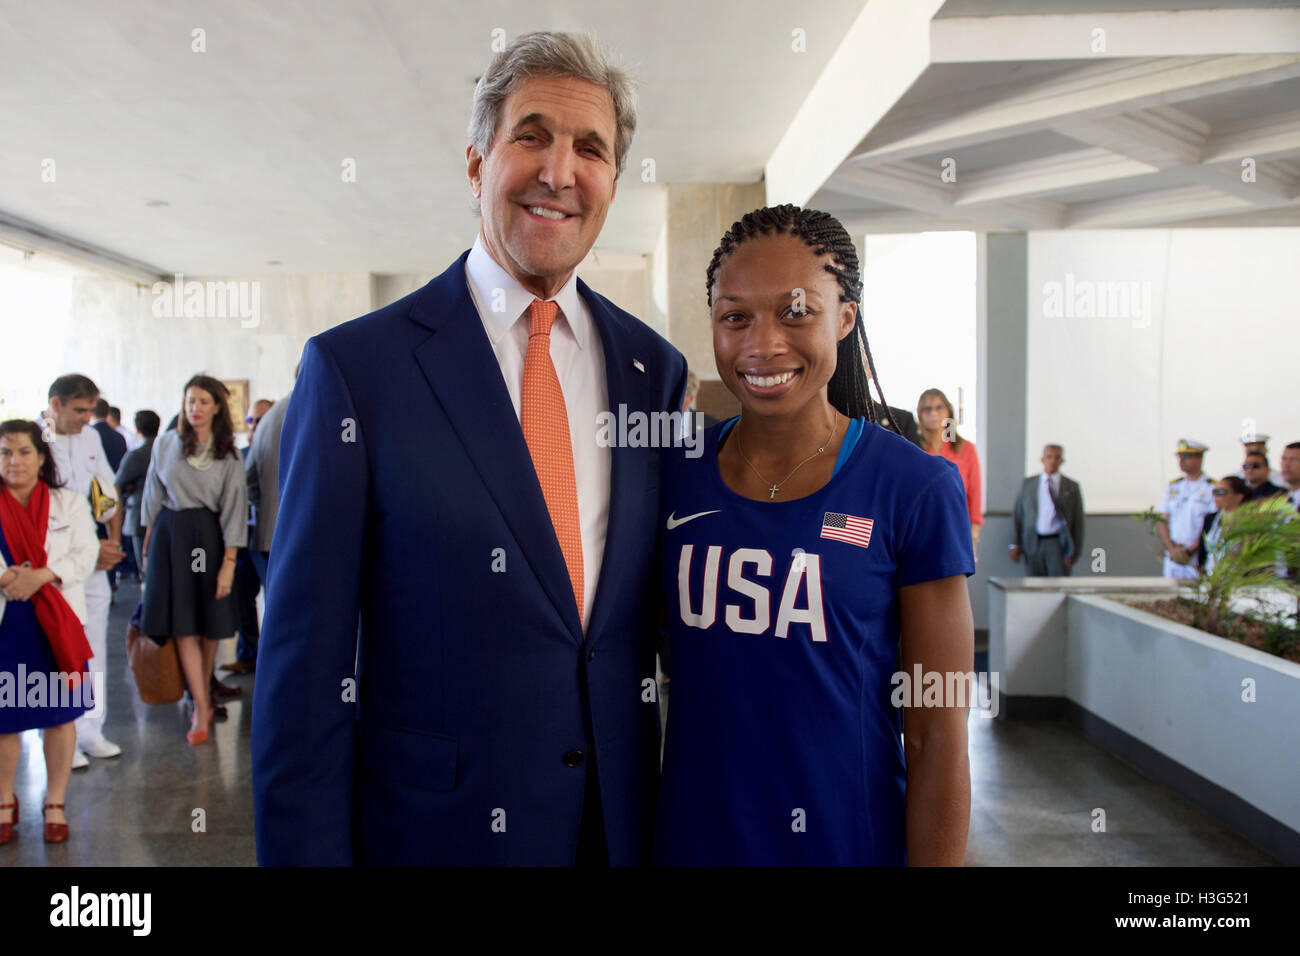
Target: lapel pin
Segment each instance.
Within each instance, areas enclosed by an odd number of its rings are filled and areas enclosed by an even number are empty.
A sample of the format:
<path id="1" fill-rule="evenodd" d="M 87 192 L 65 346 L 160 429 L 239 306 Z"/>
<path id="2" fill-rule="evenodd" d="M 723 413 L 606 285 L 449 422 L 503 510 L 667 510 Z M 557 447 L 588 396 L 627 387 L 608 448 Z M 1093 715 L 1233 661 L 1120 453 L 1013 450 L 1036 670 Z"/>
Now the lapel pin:
<path id="1" fill-rule="evenodd" d="M 641 361 L 634 358 L 632 364 L 637 371 L 644 373 L 645 371 L 645 367 Z"/>

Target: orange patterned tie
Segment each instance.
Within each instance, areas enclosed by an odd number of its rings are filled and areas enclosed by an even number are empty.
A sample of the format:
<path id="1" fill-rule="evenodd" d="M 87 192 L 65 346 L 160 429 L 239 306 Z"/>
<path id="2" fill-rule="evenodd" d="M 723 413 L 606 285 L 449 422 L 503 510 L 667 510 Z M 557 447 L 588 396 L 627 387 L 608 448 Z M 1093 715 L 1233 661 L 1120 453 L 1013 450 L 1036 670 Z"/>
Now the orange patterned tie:
<path id="1" fill-rule="evenodd" d="M 574 465 L 569 423 L 563 393 L 550 353 L 550 330 L 559 310 L 558 304 L 552 301 L 534 300 L 529 307 L 530 320 L 529 341 L 525 356 L 521 404 L 522 429 L 568 571 L 581 621 L 584 605 L 583 554 Z"/>

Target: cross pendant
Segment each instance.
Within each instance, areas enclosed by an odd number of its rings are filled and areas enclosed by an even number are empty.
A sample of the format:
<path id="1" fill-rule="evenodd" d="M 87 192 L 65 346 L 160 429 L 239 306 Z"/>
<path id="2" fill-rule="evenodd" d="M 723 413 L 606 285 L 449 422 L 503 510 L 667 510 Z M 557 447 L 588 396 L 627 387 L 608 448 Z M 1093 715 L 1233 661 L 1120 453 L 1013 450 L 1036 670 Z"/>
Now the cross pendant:
<path id="1" fill-rule="evenodd" d="M 769 499 L 773 501 L 779 486 L 775 485 L 772 485 L 769 490 Z"/>

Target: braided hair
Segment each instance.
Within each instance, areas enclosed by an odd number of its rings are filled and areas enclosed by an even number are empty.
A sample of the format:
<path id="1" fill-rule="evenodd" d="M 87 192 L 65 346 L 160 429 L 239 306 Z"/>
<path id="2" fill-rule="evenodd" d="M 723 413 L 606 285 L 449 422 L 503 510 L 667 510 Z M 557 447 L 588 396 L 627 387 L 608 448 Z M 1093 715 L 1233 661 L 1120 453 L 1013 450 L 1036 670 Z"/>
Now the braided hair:
<path id="1" fill-rule="evenodd" d="M 840 284 L 840 302 L 852 302 L 857 305 L 854 330 L 838 342 L 836 368 L 828 384 L 828 401 L 840 412 L 850 418 L 862 417 L 900 433 L 883 395 L 868 342 L 862 315 L 860 268 L 855 246 L 841 223 L 828 213 L 784 204 L 754 210 L 732 224 L 715 251 L 706 273 L 706 294 L 711 308 L 714 280 L 722 262 L 748 239 L 767 234 L 788 234 L 803 240 L 818 256 L 829 255 L 832 261 L 823 266 Z M 869 382 L 875 380 L 879 403 L 871 399 Z"/>

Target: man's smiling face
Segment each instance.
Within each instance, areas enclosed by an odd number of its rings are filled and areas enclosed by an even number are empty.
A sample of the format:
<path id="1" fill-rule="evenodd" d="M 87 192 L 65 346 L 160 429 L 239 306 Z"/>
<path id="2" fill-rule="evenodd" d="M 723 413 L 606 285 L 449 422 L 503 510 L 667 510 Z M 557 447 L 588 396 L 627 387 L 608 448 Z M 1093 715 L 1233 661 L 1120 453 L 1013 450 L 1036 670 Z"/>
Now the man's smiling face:
<path id="1" fill-rule="evenodd" d="M 536 76 L 525 78 L 504 102 L 495 138 L 486 158 L 471 146 L 467 150 L 467 170 L 471 189 L 481 202 L 483 242 L 493 258 L 527 288 L 543 299 L 556 293 L 591 249 L 600 232 L 616 190 L 615 115 L 612 97 L 602 86 L 571 77 Z"/>

